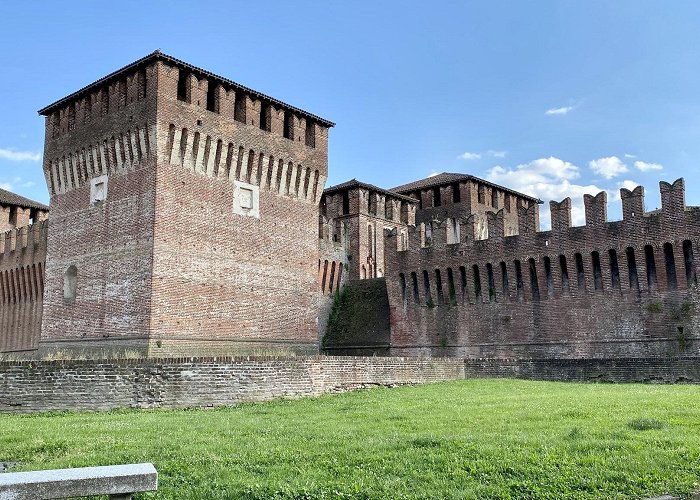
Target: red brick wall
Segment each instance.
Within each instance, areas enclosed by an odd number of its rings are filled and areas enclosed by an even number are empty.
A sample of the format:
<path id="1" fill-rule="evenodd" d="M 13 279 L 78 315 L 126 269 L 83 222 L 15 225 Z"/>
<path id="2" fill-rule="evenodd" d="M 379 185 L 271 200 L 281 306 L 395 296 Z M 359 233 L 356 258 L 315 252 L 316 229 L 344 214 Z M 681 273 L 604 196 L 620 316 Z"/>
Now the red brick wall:
<path id="1" fill-rule="evenodd" d="M 47 116 L 44 161 L 44 170 L 51 196 L 51 228 L 49 232 L 41 348 L 47 350 L 67 348 L 74 345 L 88 348 L 111 343 L 120 347 L 145 350 L 150 329 L 150 307 L 155 187 L 155 115 L 157 80 L 155 65 L 146 68 L 145 94 L 144 83 L 137 72 L 114 81 L 108 81 L 91 94 L 66 103 L 60 110 Z M 90 180 L 102 175 L 108 175 L 107 198 L 103 203 L 90 203 Z M 75 300 L 64 299 L 64 275 L 70 266 L 77 268 Z"/>
<path id="2" fill-rule="evenodd" d="M 682 181 L 672 185 L 662 183 L 663 209 L 659 212 L 643 214 L 637 207 L 643 206 L 642 188 L 632 193 L 622 190 L 625 221 L 606 223 L 605 197 L 586 197 L 588 225 L 571 229 L 566 223 L 555 225 L 554 231 L 532 232 L 533 214 L 520 210 L 520 236 L 492 237 L 487 240 L 451 245 L 445 244 L 445 225 L 433 231 L 432 246 L 421 249 L 418 229 L 412 232 L 409 250 L 405 252 L 388 252 L 386 258 L 388 288 L 391 308 L 392 355 L 452 355 L 472 357 L 558 357 L 563 358 L 690 355 L 700 353 L 700 303 L 700 293 L 695 278 L 687 282 L 683 244 L 691 244 L 696 261 L 700 248 L 700 208 L 685 208 Z M 677 279 L 675 289 L 667 278 L 664 246 L 667 242 L 672 245 Z M 631 288 L 626 253 L 628 246 L 634 249 L 640 289 Z M 644 247 L 648 245 L 653 248 L 657 282 L 648 286 Z M 619 276 L 614 282 L 609 259 L 609 249 L 617 253 Z M 581 253 L 583 264 L 583 287 L 579 288 L 575 262 L 577 253 Z M 559 255 L 567 257 L 568 289 L 563 284 Z M 599 252 L 600 274 L 593 270 L 593 252 Z M 521 263 L 522 285 L 517 285 L 515 260 Z M 418 302 L 414 298 L 412 272 L 418 276 Z M 476 294 L 474 265 L 479 270 L 480 296 Z M 448 271 L 452 270 L 455 295 L 450 297 Z M 505 262 L 508 284 L 504 292 L 501 262 Z M 428 272 L 430 297 L 426 294 L 423 271 Z M 466 288 L 462 291 L 460 266 L 465 268 Z M 697 263 L 689 262 L 692 277 L 697 275 Z M 488 264 L 492 267 L 493 287 L 488 284 Z M 536 272 L 535 282 L 530 277 L 530 258 Z M 436 269 L 440 272 L 442 291 L 438 291 Z M 549 257 L 551 276 L 548 280 L 545 261 Z M 402 293 L 401 274 L 407 286 Z"/>
<path id="3" fill-rule="evenodd" d="M 46 239 L 48 222 L 42 221 L 33 225 L 11 230 L 0 234 L 0 352 L 11 352 L 36 349 L 41 325 L 44 281 L 44 267 L 46 260 Z"/>
<path id="4" fill-rule="evenodd" d="M 318 203 L 327 173 L 327 131 L 317 125 L 316 147 L 306 146 L 303 129 L 298 129 L 293 141 L 282 136 L 279 120 L 272 119 L 271 131 L 261 130 L 259 120 L 260 102 L 247 98 L 246 124 L 233 120 L 236 94 L 217 86 L 219 112 L 206 109 L 207 80 L 190 77 L 190 104 L 177 99 L 178 69 L 159 63 L 157 192 L 155 213 L 151 351 L 153 355 L 184 352 L 231 352 L 260 349 L 316 353 L 318 342 L 318 310 L 321 293 L 318 283 Z M 259 187 L 259 218 L 233 213 L 235 179 Z M 280 160 L 287 175 L 292 164 L 292 175 L 280 179 Z M 282 112 L 269 106 L 273 119 Z M 305 125 L 304 120 L 297 120 L 297 127 Z"/>

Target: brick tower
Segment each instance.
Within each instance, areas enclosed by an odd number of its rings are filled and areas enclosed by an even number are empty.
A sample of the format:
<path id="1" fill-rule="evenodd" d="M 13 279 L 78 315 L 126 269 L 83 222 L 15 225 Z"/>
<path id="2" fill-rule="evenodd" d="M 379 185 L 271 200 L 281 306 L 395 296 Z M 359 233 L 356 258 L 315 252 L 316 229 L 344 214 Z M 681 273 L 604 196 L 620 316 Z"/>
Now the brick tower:
<path id="1" fill-rule="evenodd" d="M 51 197 L 51 219 L 48 240 L 41 350 L 69 349 L 111 351 L 133 350 L 153 356 L 181 354 L 268 352 L 317 352 L 318 342 L 318 205 L 327 175 L 327 138 L 333 123 L 157 51 L 38 111 L 46 117 L 44 171 Z"/>

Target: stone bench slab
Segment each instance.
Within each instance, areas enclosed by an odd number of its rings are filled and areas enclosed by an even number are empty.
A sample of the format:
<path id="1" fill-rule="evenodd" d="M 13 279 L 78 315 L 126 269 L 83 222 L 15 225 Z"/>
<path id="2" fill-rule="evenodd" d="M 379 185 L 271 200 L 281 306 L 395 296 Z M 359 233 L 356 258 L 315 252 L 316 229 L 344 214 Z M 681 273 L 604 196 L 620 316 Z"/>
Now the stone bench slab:
<path id="1" fill-rule="evenodd" d="M 9 473 L 0 473 L 0 500 L 24 500 L 53 499 L 100 495 L 113 495 L 117 498 L 130 498 L 131 493 L 156 490 L 158 474 L 152 463 L 133 464 L 50 470 Z"/>

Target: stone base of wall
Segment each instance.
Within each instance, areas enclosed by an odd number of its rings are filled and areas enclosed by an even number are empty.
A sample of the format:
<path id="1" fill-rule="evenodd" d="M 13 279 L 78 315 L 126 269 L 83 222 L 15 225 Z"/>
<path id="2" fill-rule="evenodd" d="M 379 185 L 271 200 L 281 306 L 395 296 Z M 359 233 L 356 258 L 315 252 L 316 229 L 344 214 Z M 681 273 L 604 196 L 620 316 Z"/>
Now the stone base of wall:
<path id="1" fill-rule="evenodd" d="M 230 405 L 246 401 L 262 401 L 277 398 L 299 398 L 365 386 L 425 383 L 464 378 L 464 363 L 461 359 L 388 358 L 315 356 L 294 358 L 256 357 L 222 358 L 180 358 L 158 359 L 36 361 L 0 362 L 0 412 L 30 412 L 54 410 L 106 410 L 118 408 L 173 408 Z"/>
<path id="2" fill-rule="evenodd" d="M 465 359 L 465 378 L 520 378 L 538 380 L 583 382 L 638 383 L 700 383 L 700 357 L 677 357 L 673 358 L 635 358 L 613 359 L 499 359 L 493 358 Z"/>

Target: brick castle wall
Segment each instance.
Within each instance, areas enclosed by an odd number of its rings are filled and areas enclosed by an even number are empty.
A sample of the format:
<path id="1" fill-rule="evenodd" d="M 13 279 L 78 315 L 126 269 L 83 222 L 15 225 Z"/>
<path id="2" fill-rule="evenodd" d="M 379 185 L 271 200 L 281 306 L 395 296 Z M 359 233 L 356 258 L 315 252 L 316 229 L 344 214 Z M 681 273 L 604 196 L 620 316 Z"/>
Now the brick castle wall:
<path id="1" fill-rule="evenodd" d="M 112 361 L 54 361 L 0 362 L 0 412 L 29 412 L 59 410 L 105 410 L 117 408 L 175 408 L 230 405 L 248 401 L 262 401 L 277 398 L 294 398 L 312 396 L 369 385 L 416 384 L 464 378 L 464 363 L 458 359 L 404 359 L 400 358 L 318 357 L 292 358 L 252 357 L 248 358 L 202 358 L 148 359 Z"/>
<path id="2" fill-rule="evenodd" d="M 158 82 L 156 68 L 152 65 L 117 79 L 108 80 L 88 94 L 65 103 L 46 117 L 46 132 L 44 156 L 44 171 L 51 198 L 51 227 L 48 240 L 43 322 L 40 344 L 42 350 L 67 349 L 77 345 L 85 349 L 110 343 L 145 352 L 150 327 L 151 279 L 156 176 L 156 140 L 155 113 Z M 92 202 L 93 183 L 98 178 L 106 179 L 106 199 L 102 202 Z M 75 273 L 75 293 L 67 297 L 65 287 L 71 268 Z"/>
<path id="3" fill-rule="evenodd" d="M 12 352 L 36 349 L 41 326 L 44 285 L 44 268 L 46 261 L 46 242 L 48 227 L 47 220 L 28 226 L 12 229 L 0 234 L 0 352 Z"/>
<path id="4" fill-rule="evenodd" d="M 328 127 L 331 123 L 156 52 L 46 109 L 46 138 L 44 170 L 51 197 L 52 230 L 48 240 L 48 260 L 41 348 L 45 351 L 69 349 L 93 354 L 132 350 L 153 356 L 252 352 L 258 349 L 318 353 L 320 304 L 327 300 L 319 286 L 318 204 L 327 176 Z M 72 278 L 74 293 L 65 292 Z"/>
<path id="5" fill-rule="evenodd" d="M 679 358 L 629 358 L 607 359 L 529 359 L 477 358 L 465 360 L 465 378 L 520 378 L 534 380 L 581 382 L 630 383 L 700 383 L 700 359 L 696 357 L 681 357 Z"/>
<path id="6" fill-rule="evenodd" d="M 177 99 L 179 68 L 160 62 L 159 66 L 158 123 L 159 151 L 156 207 L 150 352 L 156 357 L 166 353 L 233 352 L 240 347 L 291 350 L 300 353 L 316 353 L 318 348 L 318 310 L 322 295 L 318 285 L 318 203 L 327 174 L 327 129 L 303 118 L 295 117 L 293 138 L 284 138 L 282 127 L 284 110 L 268 106 L 269 131 L 261 128 L 261 101 L 225 89 L 215 81 L 216 107 L 207 107 L 208 80 L 191 76 L 188 81 L 188 101 Z M 259 191 L 259 216 L 242 215 L 234 212 L 236 181 Z M 236 102 L 245 106 L 245 117 L 233 120 Z M 307 127 L 315 127 L 315 140 L 311 146 L 305 141 Z"/>
<path id="7" fill-rule="evenodd" d="M 605 195 L 586 196 L 586 226 L 571 227 L 570 202 L 552 203 L 552 231 L 539 232 L 535 207 L 518 209 L 519 236 L 503 237 L 503 212 L 489 214 L 489 239 L 447 244 L 448 223 L 437 227 L 429 244 L 423 244 L 419 227 L 409 235 L 409 250 L 387 252 L 387 283 L 390 305 L 393 355 L 424 355 L 507 358 L 582 358 L 665 357 L 671 355 L 697 355 L 700 351 L 700 291 L 697 285 L 697 256 L 700 237 L 700 208 L 685 208 L 683 181 L 661 183 L 662 208 L 659 212 L 643 213 L 643 188 L 622 192 L 624 221 L 607 222 Z M 467 222 L 462 221 L 461 235 L 474 234 Z M 388 242 L 386 249 L 397 248 Z"/>

